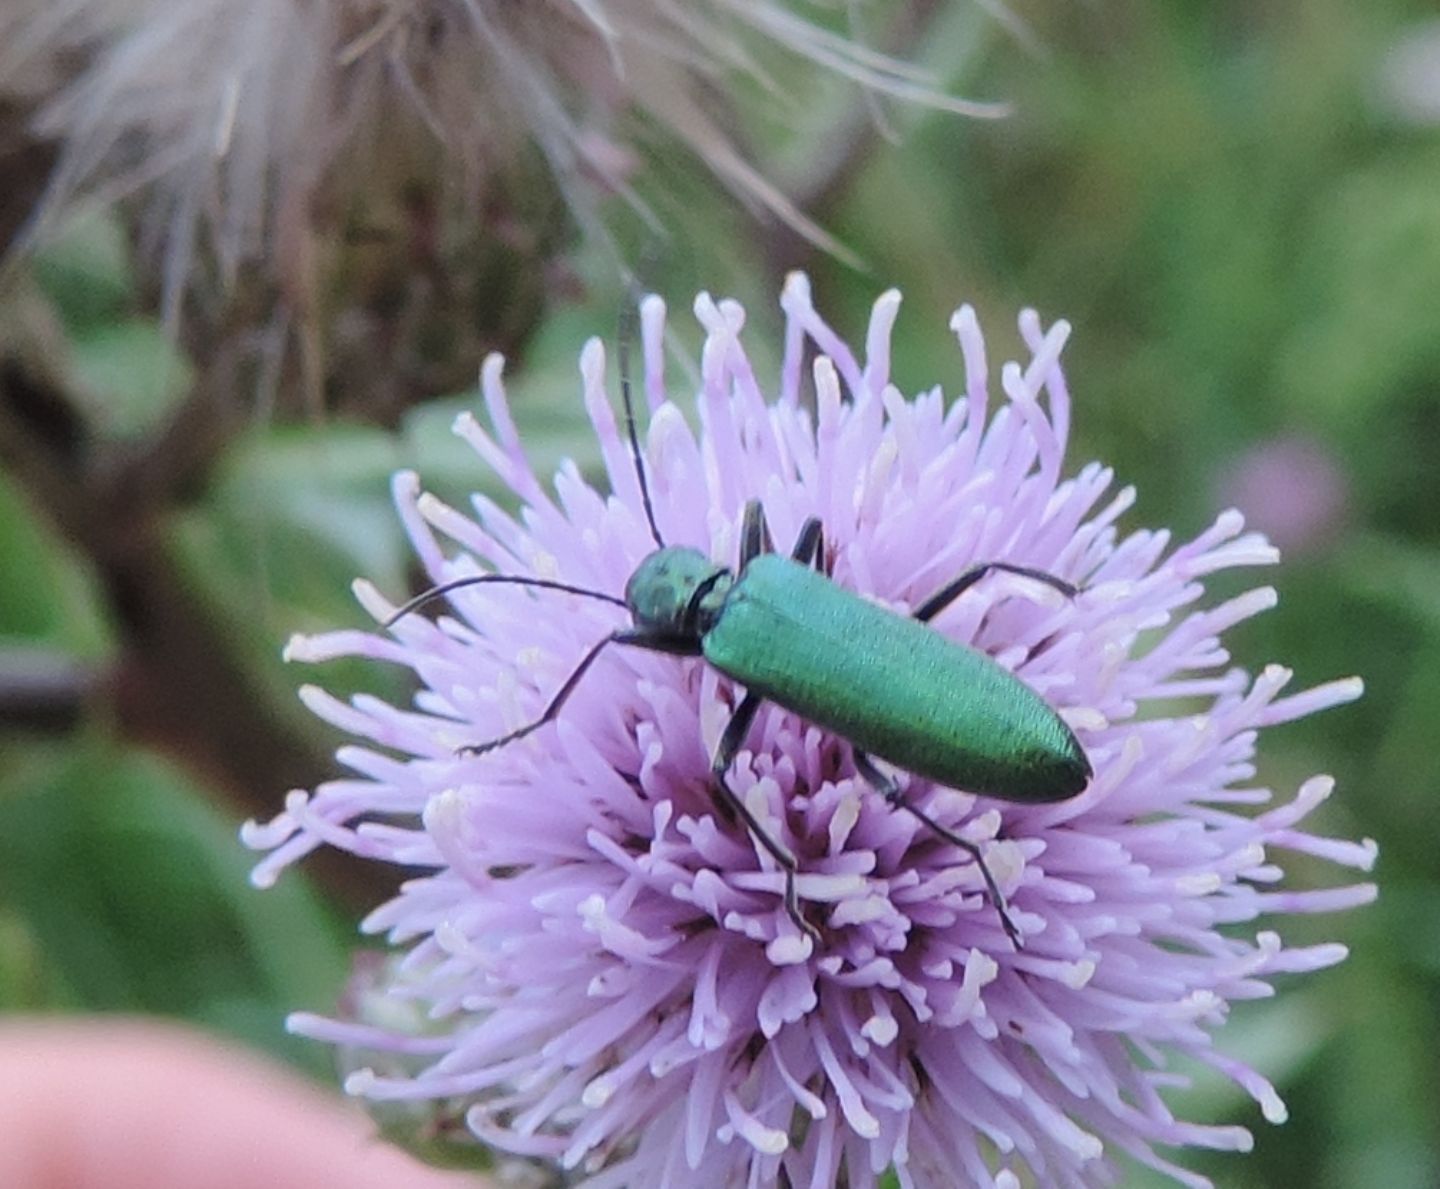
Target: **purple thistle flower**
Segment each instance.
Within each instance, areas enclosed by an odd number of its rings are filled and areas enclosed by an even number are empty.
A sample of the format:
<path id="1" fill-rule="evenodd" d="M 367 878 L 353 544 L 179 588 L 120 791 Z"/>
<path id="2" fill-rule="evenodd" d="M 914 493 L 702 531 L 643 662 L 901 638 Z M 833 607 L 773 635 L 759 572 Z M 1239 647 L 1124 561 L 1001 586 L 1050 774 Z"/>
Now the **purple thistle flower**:
<path id="1" fill-rule="evenodd" d="M 1330 544 L 1340 535 L 1347 517 L 1348 486 L 1344 472 L 1331 451 L 1320 440 L 1298 433 L 1285 433 L 1257 443 L 1231 461 L 1222 472 L 1220 482 L 1237 506 L 1246 510 L 1251 521 L 1288 554 L 1313 552 Z"/>
<path id="2" fill-rule="evenodd" d="M 977 561 L 1002 560 L 1048 571 L 1083 588 L 1071 601 L 1021 576 L 990 576 L 934 620 L 934 629 L 991 655 L 1047 698 L 1077 733 L 1096 771 L 1087 790 L 1063 804 L 1015 805 L 909 779 L 907 797 L 983 849 L 1025 940 L 1019 951 L 1008 942 L 975 863 L 878 798 L 857 774 L 849 745 L 772 705 L 761 710 L 731 778 L 747 805 L 800 859 L 799 896 L 823 937 L 815 946 L 784 912 L 782 873 L 742 827 L 718 814 L 708 786 L 709 757 L 741 691 L 702 662 L 622 646 L 606 649 L 551 727 L 483 756 L 456 752 L 532 720 L 588 647 L 626 621 L 621 609 L 570 595 L 493 585 L 456 591 L 438 622 L 410 614 L 384 634 L 344 631 L 292 641 L 293 659 L 363 656 L 412 668 L 422 687 L 411 710 L 304 689 L 312 710 L 367 742 L 338 752 L 353 777 L 289 796 L 283 814 L 245 831 L 250 846 L 271 851 L 254 872 L 259 885 L 320 844 L 424 871 L 364 922 L 404 951 L 390 992 L 427 1010 L 434 1028 L 423 1035 L 296 1015 L 295 1032 L 420 1059 L 413 1077 L 360 1070 L 346 1088 L 371 1099 L 464 1100 L 472 1132 L 497 1149 L 556 1162 L 601 1187 L 761 1185 L 870 1186 L 892 1166 L 905 1186 L 1110 1184 L 1121 1152 L 1193 1186 L 1209 1182 L 1165 1160 L 1155 1146 L 1248 1150 L 1247 1130 L 1177 1120 L 1163 1099 L 1176 1055 L 1211 1066 L 1249 1092 L 1272 1122 L 1286 1111 L 1261 1074 L 1211 1047 L 1231 1001 L 1270 995 L 1270 976 L 1323 969 L 1346 956 L 1341 944 L 1286 948 L 1277 932 L 1240 929 L 1262 915 L 1332 911 L 1372 900 L 1371 883 L 1313 892 L 1278 889 L 1286 851 L 1368 870 L 1376 847 L 1310 835 L 1300 825 L 1334 784 L 1319 775 L 1282 800 L 1252 783 L 1258 730 L 1355 699 L 1356 678 L 1285 696 L 1289 672 L 1273 665 L 1254 678 L 1231 667 L 1220 634 L 1276 601 L 1268 587 L 1204 608 L 1202 579 L 1218 569 L 1273 563 L 1276 552 L 1230 511 L 1194 540 L 1172 548 L 1167 531 L 1116 531 L 1134 496 L 1097 463 L 1062 477 L 1071 405 L 1058 362 L 1069 326 L 1020 317 L 1030 362 L 1005 364 L 996 408 L 980 329 L 969 306 L 951 319 L 965 362 L 965 398 L 947 407 L 939 387 L 908 401 L 888 381 L 897 292 L 878 300 L 860 357 L 818 316 L 803 276 L 792 276 L 782 296 L 787 332 L 777 400 L 768 398 L 740 344 L 743 310 L 701 295 L 694 310 L 705 330 L 697 436 L 665 395 L 662 302 L 642 305 L 647 471 L 663 536 L 733 562 L 744 501 L 760 497 L 782 548 L 810 515 L 823 518 L 839 584 L 904 612 Z M 493 356 L 481 376 L 494 436 L 463 416 L 456 427 L 526 505 L 519 519 L 477 495 L 473 518 L 421 492 L 413 473 L 395 478 L 400 517 L 434 582 L 491 571 L 556 579 L 618 594 L 653 543 L 605 382 L 604 348 L 591 341 L 579 365 L 613 493 L 604 497 L 567 465 L 549 493 L 525 462 Z M 356 594 L 378 621 L 395 607 L 363 581 Z"/>

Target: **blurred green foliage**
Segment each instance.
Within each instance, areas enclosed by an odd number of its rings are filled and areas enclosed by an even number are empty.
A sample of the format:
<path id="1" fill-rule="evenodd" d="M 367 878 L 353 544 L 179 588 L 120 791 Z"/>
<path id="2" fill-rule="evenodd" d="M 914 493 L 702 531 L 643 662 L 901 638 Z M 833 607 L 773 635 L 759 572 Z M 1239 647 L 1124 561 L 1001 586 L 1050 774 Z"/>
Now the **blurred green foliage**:
<path id="1" fill-rule="evenodd" d="M 157 1013 L 181 1016 L 321 1068 L 326 1058 L 286 1038 L 280 1028 L 287 1005 L 328 1006 L 346 966 L 347 928 L 299 879 L 262 898 L 246 882 L 249 859 L 236 845 L 234 823 L 208 806 L 196 789 L 159 760 L 133 752 L 119 755 L 104 742 L 84 740 L 64 749 L 33 747 L 5 758 L 0 785 L 0 926 L 7 938 L 0 950 L 0 982 L 7 1006 Z"/>
<path id="2" fill-rule="evenodd" d="M 1014 345 L 1013 313 L 1026 304 L 1076 324 L 1066 363 L 1076 405 L 1071 464 L 1102 457 L 1141 492 L 1125 523 L 1196 533 L 1228 503 L 1235 458 L 1278 436 L 1301 435 L 1332 456 L 1347 493 L 1343 513 L 1300 555 L 1254 580 L 1279 587 L 1281 607 L 1232 635 L 1232 652 L 1248 668 L 1281 660 L 1307 685 L 1358 671 L 1369 687 L 1361 704 L 1270 732 L 1260 775 L 1283 791 L 1316 770 L 1335 773 L 1340 791 L 1322 814 L 1326 832 L 1381 842 L 1378 906 L 1292 926 L 1296 941 L 1343 938 L 1353 957 L 1269 1003 L 1241 1006 L 1221 1042 L 1272 1074 L 1290 1105 L 1291 1123 L 1274 1129 L 1237 1092 L 1202 1074 L 1187 1109 L 1252 1126 L 1258 1145 L 1252 1157 L 1189 1157 L 1227 1187 L 1440 1185 L 1440 812 L 1440 747 L 1440 376 L 1440 127 L 1406 124 L 1376 101 L 1386 52 L 1426 7 L 1397 0 L 1256 0 L 1248 5 L 1157 0 L 1075 5 L 1035 0 L 1021 7 L 1043 54 L 993 35 L 978 59 L 957 41 L 927 47 L 929 61 L 967 63 L 956 85 L 971 94 L 1009 98 L 1016 114 L 994 124 L 896 114 L 904 143 L 873 152 L 824 217 L 870 272 L 815 257 L 780 258 L 706 187 L 688 182 L 675 241 L 646 263 L 646 278 L 682 312 L 696 283 L 745 298 L 754 336 L 775 338 L 774 295 L 785 266 L 804 262 L 834 323 L 855 334 L 879 288 L 895 284 L 906 296 L 895 349 L 897 378 L 912 388 L 961 373 L 945 316 L 962 299 L 977 305 L 998 358 Z M 295 871 L 264 896 L 249 889 L 235 826 L 186 775 L 126 746 L 97 721 L 67 742 L 0 736 L 0 1007 L 156 1011 L 200 1021 L 319 1068 L 328 1055 L 287 1043 L 278 1022 L 290 1008 L 326 1008 L 344 981 L 350 927 Z M 384 689 L 391 677 L 334 666 L 298 677 L 277 660 L 289 632 L 364 622 L 347 586 L 360 573 L 392 593 L 405 589 L 408 554 L 388 504 L 388 474 L 412 466 L 450 500 L 491 480 L 447 428 L 468 395 L 415 408 L 396 431 L 334 423 L 304 428 L 257 422 L 173 530 L 185 574 L 232 626 L 236 649 L 281 708 L 300 679 Z M 143 435 L 187 382 L 191 365 L 138 310 L 124 244 L 100 222 L 46 252 L 36 274 L 62 315 L 80 379 L 107 435 Z M 17 491 L 0 481 L 0 642 L 44 643 L 81 657 L 104 656 L 112 638 L 86 574 Z M 567 455 L 593 464 L 574 367 L 585 334 L 612 334 L 623 291 L 603 280 L 567 306 L 552 308 L 511 372 L 523 434 L 541 466 Z M 1322 865 L 1297 862 L 1297 883 L 1334 879 Z M 608 275 L 598 253 L 580 266 L 590 278 Z M 972 21 L 941 26 L 952 39 L 974 34 Z M 1213 597 L 1240 589 L 1228 575 Z"/>

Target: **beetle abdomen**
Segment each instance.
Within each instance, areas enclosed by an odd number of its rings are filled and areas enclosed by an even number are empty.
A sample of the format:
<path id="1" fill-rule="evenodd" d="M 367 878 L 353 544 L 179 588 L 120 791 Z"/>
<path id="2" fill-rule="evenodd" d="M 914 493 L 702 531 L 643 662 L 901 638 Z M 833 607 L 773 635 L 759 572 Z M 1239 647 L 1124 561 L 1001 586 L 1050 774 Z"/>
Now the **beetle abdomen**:
<path id="1" fill-rule="evenodd" d="M 1025 683 L 980 652 L 955 643 L 924 624 L 868 602 L 808 568 L 777 554 L 754 559 L 732 588 L 716 624 L 702 641 L 705 659 L 748 689 L 849 740 L 858 748 L 906 770 L 954 788 L 1013 801 L 1046 802 L 1066 799 L 1081 791 L 1091 776 L 1090 764 L 1076 738 L 1054 709 Z"/>

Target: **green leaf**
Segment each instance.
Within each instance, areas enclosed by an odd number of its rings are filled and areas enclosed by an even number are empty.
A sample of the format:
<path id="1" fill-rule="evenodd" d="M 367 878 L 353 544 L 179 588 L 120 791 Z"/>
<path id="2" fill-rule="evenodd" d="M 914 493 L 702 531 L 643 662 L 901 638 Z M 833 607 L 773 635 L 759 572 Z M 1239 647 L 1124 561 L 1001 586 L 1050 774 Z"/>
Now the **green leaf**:
<path id="1" fill-rule="evenodd" d="M 0 782 L 0 893 L 12 942 L 4 948 L 10 982 L 28 944 L 43 957 L 44 974 L 30 973 L 28 982 L 50 987 L 54 1006 L 167 1014 L 209 1025 L 285 1055 L 323 1064 L 327 1058 L 289 1040 L 282 1031 L 283 1015 L 296 1007 L 327 1009 L 337 996 L 348 967 L 345 931 L 297 873 L 263 894 L 250 887 L 247 876 L 253 859 L 239 844 L 234 823 L 217 814 L 176 770 L 148 754 L 92 743 L 67 752 L 24 748 L 26 764 L 9 755 Z"/>
<path id="2" fill-rule="evenodd" d="M 134 439 L 154 430 L 193 383 L 193 368 L 159 324 L 149 319 L 133 319 L 101 326 L 74 337 L 72 344 L 72 367 L 78 380 L 74 392 L 83 400 L 92 432 L 107 439 Z"/>
<path id="3" fill-rule="evenodd" d="M 1338 559 L 1338 571 L 1345 585 L 1352 591 L 1390 608 L 1401 611 L 1425 627 L 1430 635 L 1440 635 L 1440 557 L 1434 550 L 1421 547 L 1400 538 L 1377 533 L 1354 537 Z"/>
<path id="4" fill-rule="evenodd" d="M 96 608 L 95 596 L 88 573 L 76 563 L 29 502 L 4 473 L 0 472 L 0 579 L 0 640 L 7 636 L 56 645 L 76 655 L 90 657 L 104 652 L 109 634 Z"/>
<path id="5" fill-rule="evenodd" d="M 118 219 L 108 214 L 87 214 L 73 219 L 36 253 L 34 265 L 37 278 L 49 297 L 54 301 L 67 325 L 75 330 L 106 323 L 130 301 L 133 280 L 124 233 Z"/>

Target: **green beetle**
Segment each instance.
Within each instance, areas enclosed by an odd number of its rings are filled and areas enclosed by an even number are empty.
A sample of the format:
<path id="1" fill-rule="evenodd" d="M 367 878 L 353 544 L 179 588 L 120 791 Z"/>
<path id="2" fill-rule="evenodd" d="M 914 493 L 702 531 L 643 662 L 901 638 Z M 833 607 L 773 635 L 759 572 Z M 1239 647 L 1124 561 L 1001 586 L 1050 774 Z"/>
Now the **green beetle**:
<path id="1" fill-rule="evenodd" d="M 728 783 L 728 772 L 763 701 L 771 701 L 850 741 L 858 772 L 894 807 L 905 811 L 975 860 L 1007 935 L 1018 949 L 1021 938 L 980 849 L 906 801 L 897 782 L 874 766 L 871 756 L 946 786 L 1011 802 L 1044 803 L 1065 800 L 1083 791 L 1093 773 L 1088 758 L 1069 726 L 1039 694 L 988 656 L 925 627 L 926 623 L 987 574 L 1000 571 L 1024 575 L 1074 597 L 1076 587 L 1039 570 L 994 561 L 976 565 L 935 593 L 907 618 L 836 585 L 824 570 L 823 530 L 818 518 L 806 521 L 788 558 L 772 551 L 761 505 L 753 500 L 745 508 L 740 553 L 735 570 L 719 565 L 694 548 L 665 545 L 657 528 L 640 451 L 622 342 L 621 373 L 627 428 L 647 520 L 657 546 L 633 572 L 622 598 L 559 582 L 505 575 L 469 576 L 435 587 L 398 609 L 390 623 L 436 597 L 463 587 L 500 581 L 599 598 L 628 609 L 633 625 L 602 638 L 585 654 L 536 719 L 505 735 L 464 749 L 477 755 L 512 743 L 555 719 L 591 664 L 612 643 L 703 659 L 747 689 L 721 736 L 710 766 L 716 796 L 784 870 L 786 911 L 801 930 L 818 939 L 819 933 L 800 910 L 795 880 L 799 865 L 794 853 L 759 822 Z"/>

